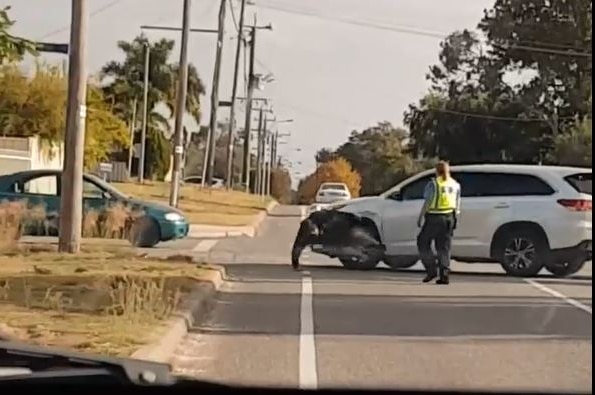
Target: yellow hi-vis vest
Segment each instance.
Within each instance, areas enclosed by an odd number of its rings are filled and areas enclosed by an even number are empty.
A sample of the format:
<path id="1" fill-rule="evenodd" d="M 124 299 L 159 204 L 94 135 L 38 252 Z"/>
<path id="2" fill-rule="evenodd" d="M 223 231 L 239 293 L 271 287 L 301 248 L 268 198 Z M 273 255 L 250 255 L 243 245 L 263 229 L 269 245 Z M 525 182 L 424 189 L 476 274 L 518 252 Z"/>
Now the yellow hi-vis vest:
<path id="1" fill-rule="evenodd" d="M 457 209 L 460 186 L 453 178 L 445 179 L 438 177 L 434 179 L 434 196 L 428 209 L 428 213 L 433 214 L 446 214 L 455 212 Z"/>

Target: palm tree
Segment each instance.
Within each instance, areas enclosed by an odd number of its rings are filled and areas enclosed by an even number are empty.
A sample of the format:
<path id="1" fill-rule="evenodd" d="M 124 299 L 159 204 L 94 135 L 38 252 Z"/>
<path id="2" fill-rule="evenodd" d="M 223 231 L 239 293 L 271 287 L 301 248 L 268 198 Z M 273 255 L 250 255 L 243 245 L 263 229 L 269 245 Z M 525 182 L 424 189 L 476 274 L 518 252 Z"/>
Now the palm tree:
<path id="1" fill-rule="evenodd" d="M 148 103 L 148 135 L 155 136 L 155 131 L 168 136 L 171 132 L 171 120 L 174 115 L 177 86 L 178 64 L 168 63 L 174 47 L 174 40 L 162 39 L 151 44 L 146 36 L 140 35 L 130 42 L 121 41 L 116 45 L 123 51 L 125 56 L 123 61 L 110 61 L 102 68 L 100 76 L 103 82 L 104 95 L 110 99 L 112 111 L 124 120 L 130 122 L 134 103 L 137 103 L 136 113 L 141 114 L 142 106 L 145 54 L 146 46 L 150 48 Z M 197 68 L 190 63 L 188 73 L 188 91 L 185 110 L 199 123 L 201 116 L 200 96 L 205 93 L 205 88 L 198 74 Z M 168 111 L 167 115 L 156 110 L 159 104 L 164 104 Z M 137 117 L 138 124 L 134 126 L 137 131 L 140 124 L 141 117 Z M 151 157 L 146 159 L 151 162 Z"/>

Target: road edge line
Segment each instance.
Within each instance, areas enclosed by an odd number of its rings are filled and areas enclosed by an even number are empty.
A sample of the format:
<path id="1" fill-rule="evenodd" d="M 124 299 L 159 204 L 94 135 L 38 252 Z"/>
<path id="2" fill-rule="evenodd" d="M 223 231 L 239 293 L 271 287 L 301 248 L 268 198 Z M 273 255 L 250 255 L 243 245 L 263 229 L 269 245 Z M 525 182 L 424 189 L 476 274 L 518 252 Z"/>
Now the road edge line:
<path id="1" fill-rule="evenodd" d="M 592 315 L 592 308 L 578 301 L 563 294 L 540 283 L 532 279 L 524 279 L 524 281 L 541 291 L 550 295 L 556 297 L 577 308 Z"/>
<path id="2" fill-rule="evenodd" d="M 308 276 L 303 276 L 301 283 L 301 297 L 300 320 L 299 351 L 299 389 L 317 389 L 318 385 L 317 368 L 316 351 L 314 329 L 313 304 L 313 284 L 312 277 Z"/>

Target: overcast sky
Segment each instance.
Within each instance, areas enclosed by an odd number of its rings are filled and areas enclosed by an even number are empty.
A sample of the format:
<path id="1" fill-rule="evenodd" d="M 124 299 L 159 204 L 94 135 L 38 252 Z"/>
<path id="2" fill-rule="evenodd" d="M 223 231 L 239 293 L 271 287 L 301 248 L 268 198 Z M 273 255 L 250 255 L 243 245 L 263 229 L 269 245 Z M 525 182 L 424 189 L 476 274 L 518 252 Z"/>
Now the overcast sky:
<path id="1" fill-rule="evenodd" d="M 409 103 L 417 101 L 427 89 L 425 75 L 429 66 L 437 61 L 440 37 L 456 30 L 475 27 L 482 16 L 484 9 L 490 7 L 494 0 L 253 0 L 256 4 L 248 7 L 248 20 L 253 22 L 253 15 L 257 14 L 259 24 L 272 23 L 274 31 L 258 31 L 256 73 L 274 73 L 276 81 L 257 94 L 271 98 L 278 119 L 295 118 L 294 124 L 278 125 L 281 132 L 291 132 L 288 144 L 280 147 L 280 154 L 294 162 L 294 172 L 309 173 L 314 167 L 314 152 L 323 147 L 335 147 L 344 142 L 353 129 L 359 130 L 385 120 L 401 126 L 403 114 Z M 106 61 L 123 58 L 116 46 L 117 40 L 132 40 L 139 32 L 142 24 L 181 26 L 182 0 L 88 0 L 91 14 L 90 22 L 88 63 L 90 72 L 97 72 Z M 0 0 L 0 6 L 12 5 L 11 18 L 18 20 L 12 32 L 32 39 L 55 42 L 68 42 L 71 0 Z M 192 34 L 189 49 L 190 61 L 196 65 L 210 93 L 214 62 L 216 35 Z M 220 96 L 223 100 L 230 96 L 236 33 L 231 15 L 228 11 Z M 219 0 L 192 0 L 192 27 L 216 28 Z M 179 39 L 180 33 L 151 31 L 147 33 L 150 39 L 164 37 Z M 203 99 L 204 113 L 202 124 L 208 124 L 209 98 L 207 94 Z M 60 61 L 61 57 L 56 55 L 44 55 L 50 62 Z M 221 109 L 219 119 L 228 118 L 228 109 Z M 239 11 L 239 0 L 232 0 L 237 17 Z M 179 58 L 179 47 L 175 47 L 174 62 Z"/>

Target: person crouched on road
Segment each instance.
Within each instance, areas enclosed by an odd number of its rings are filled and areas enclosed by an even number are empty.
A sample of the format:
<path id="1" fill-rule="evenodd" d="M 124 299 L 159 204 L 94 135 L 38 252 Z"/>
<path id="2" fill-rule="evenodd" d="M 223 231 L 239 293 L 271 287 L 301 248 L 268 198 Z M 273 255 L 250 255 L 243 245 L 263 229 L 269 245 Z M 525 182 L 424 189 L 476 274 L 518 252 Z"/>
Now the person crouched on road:
<path id="1" fill-rule="evenodd" d="M 332 220 L 335 215 L 333 211 L 321 209 L 323 210 L 315 211 L 302 221 L 301 221 L 300 226 L 293 245 L 291 257 L 292 266 L 294 270 L 299 270 L 300 266 L 299 259 L 303 251 L 306 247 L 317 243 L 321 238 L 325 225 L 332 221 Z"/>
<path id="2" fill-rule="evenodd" d="M 457 219 L 460 213 L 460 205 L 461 189 L 459 184 L 451 176 L 448 162 L 440 161 L 436 167 L 437 177 L 433 179 L 427 184 L 424 194 L 425 202 L 419 215 L 417 226 L 421 228 L 417 242 L 422 262 L 426 270 L 426 276 L 422 282 L 428 283 L 439 275 L 438 284 L 449 284 L 449 276 L 452 238 L 457 225 Z M 431 248 L 434 241 L 438 258 L 438 274 L 436 267 L 436 258 Z"/>

